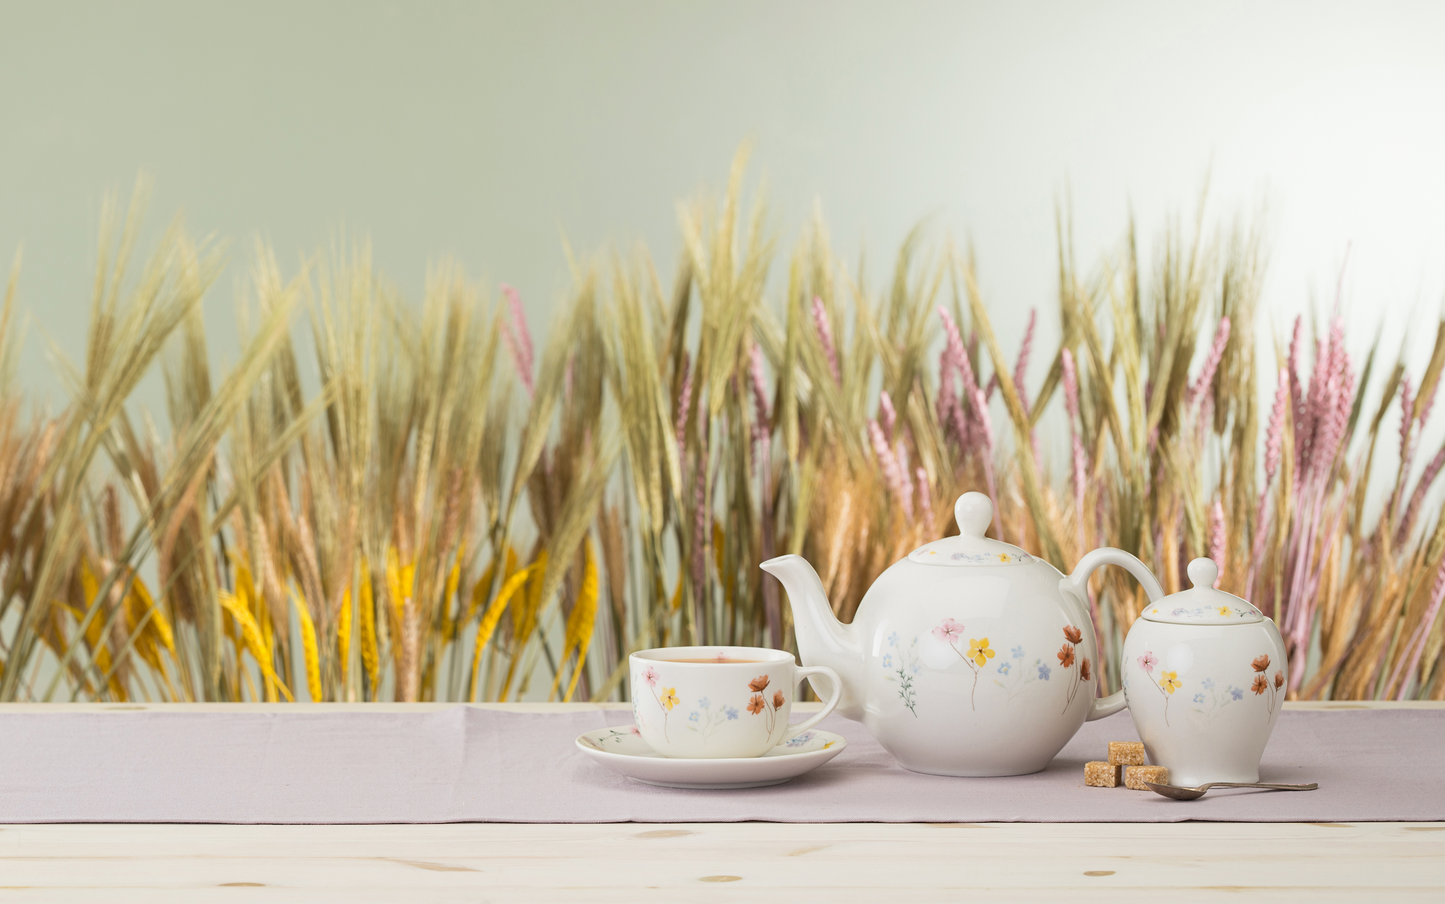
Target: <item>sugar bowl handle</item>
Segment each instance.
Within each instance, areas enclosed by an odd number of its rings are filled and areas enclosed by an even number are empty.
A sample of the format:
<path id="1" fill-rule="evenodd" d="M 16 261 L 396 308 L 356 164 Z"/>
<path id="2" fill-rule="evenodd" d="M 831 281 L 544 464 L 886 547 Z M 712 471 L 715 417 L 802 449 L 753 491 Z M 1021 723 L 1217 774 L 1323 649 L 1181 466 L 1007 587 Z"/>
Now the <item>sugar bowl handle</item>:
<path id="1" fill-rule="evenodd" d="M 1102 565 L 1111 564 L 1124 568 L 1143 586 L 1150 601 L 1155 602 L 1163 598 L 1164 594 L 1162 587 L 1155 577 L 1137 557 L 1123 550 L 1105 547 L 1093 550 L 1082 557 L 1068 580 L 1082 599 L 1088 600 L 1088 580 L 1094 570 Z M 1113 714 L 1125 708 L 1127 704 L 1124 692 L 1121 690 L 1106 697 L 1093 700 L 1087 720 L 1091 721 Z"/>

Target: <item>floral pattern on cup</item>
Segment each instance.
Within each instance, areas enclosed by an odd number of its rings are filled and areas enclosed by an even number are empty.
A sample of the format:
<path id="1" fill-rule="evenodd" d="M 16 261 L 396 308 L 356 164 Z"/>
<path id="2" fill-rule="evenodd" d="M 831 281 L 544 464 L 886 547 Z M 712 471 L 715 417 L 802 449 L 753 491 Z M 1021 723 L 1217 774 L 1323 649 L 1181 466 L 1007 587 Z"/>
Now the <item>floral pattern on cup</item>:
<path id="1" fill-rule="evenodd" d="M 772 679 L 767 675 L 761 675 L 751 680 L 748 686 L 752 694 L 747 705 L 748 712 L 753 715 L 764 715 L 764 723 L 767 734 L 771 736 L 776 725 L 777 712 L 787 702 L 781 690 L 775 690 L 770 697 L 765 693 Z"/>
<path id="2" fill-rule="evenodd" d="M 963 633 L 965 626 L 951 618 L 946 618 L 941 624 L 931 629 L 934 636 L 943 641 L 960 656 L 973 672 L 974 676 L 970 694 L 971 708 L 976 711 L 976 691 L 979 674 L 988 661 L 996 656 L 996 651 L 991 648 L 989 638 L 969 638 L 967 651 L 963 647 Z"/>
<path id="3" fill-rule="evenodd" d="M 687 729 L 700 735 L 704 743 L 728 722 L 738 720 L 740 716 L 738 708 L 724 704 L 714 705 L 708 697 L 701 697 L 697 703 L 698 708 L 689 712 Z"/>
<path id="4" fill-rule="evenodd" d="M 642 673 L 642 677 L 663 712 L 663 730 L 664 738 L 668 737 L 668 715 L 679 701 L 676 692 L 676 688 L 662 688 L 660 694 L 657 686 L 658 674 L 652 666 L 648 666 Z"/>
<path id="5" fill-rule="evenodd" d="M 1065 642 L 1056 654 L 1061 670 L 1066 672 L 1078 662 L 1077 680 L 1070 680 L 1065 676 L 1066 696 L 1065 705 L 1062 711 L 1067 712 L 1078 692 L 1081 685 L 1091 680 L 1092 674 L 1091 661 L 1086 657 L 1076 657 L 1076 646 L 1082 643 L 1083 635 L 1081 629 L 1071 624 L 1063 627 Z"/>

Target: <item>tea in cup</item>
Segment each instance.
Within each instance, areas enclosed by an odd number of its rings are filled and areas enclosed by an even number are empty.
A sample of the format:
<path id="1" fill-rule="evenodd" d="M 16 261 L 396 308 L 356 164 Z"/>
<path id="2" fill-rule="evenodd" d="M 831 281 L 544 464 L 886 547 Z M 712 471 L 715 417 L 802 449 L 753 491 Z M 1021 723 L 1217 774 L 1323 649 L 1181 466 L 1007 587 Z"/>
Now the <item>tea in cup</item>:
<path id="1" fill-rule="evenodd" d="M 634 718 L 641 737 L 656 753 L 672 758 L 734 758 L 757 757 L 814 726 L 835 710 L 843 687 L 837 673 L 826 667 L 799 667 L 791 653 L 767 648 L 720 646 L 692 646 L 643 650 L 629 656 Z M 833 690 L 822 711 L 798 725 L 787 723 L 799 683 L 811 674 L 828 677 Z"/>

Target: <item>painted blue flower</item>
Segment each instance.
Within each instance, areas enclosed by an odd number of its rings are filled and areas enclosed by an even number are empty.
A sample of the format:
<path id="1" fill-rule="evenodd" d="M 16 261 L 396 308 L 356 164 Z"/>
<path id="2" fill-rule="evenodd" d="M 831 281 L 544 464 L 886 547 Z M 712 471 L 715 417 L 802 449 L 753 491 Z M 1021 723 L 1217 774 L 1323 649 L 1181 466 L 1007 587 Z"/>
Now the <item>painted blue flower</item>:
<path id="1" fill-rule="evenodd" d="M 1011 664 L 1008 660 L 1000 663 L 997 670 L 1000 674 L 1007 675 L 1010 673 Z"/>
<path id="2" fill-rule="evenodd" d="M 704 697 L 699 699 L 699 706 L 704 709 L 708 709 L 710 706 L 710 702 L 708 697 Z"/>
<path id="3" fill-rule="evenodd" d="M 737 720 L 739 717 L 739 711 L 735 708 L 731 707 L 727 707 L 726 712 L 728 720 Z"/>
<path id="4" fill-rule="evenodd" d="M 1231 686 L 1229 689 L 1232 699 L 1236 701 L 1243 699 L 1243 690 L 1239 688 Z"/>
<path id="5" fill-rule="evenodd" d="M 1203 692 L 1196 694 L 1193 699 L 1193 702 L 1202 704 L 1205 699 Z"/>
<path id="6" fill-rule="evenodd" d="M 896 646 L 898 639 L 898 635 L 896 631 L 890 634 L 888 639 L 890 646 Z"/>
<path id="7" fill-rule="evenodd" d="M 698 711 L 692 711 L 689 716 L 689 721 L 696 722 L 700 720 L 700 715 Z"/>
<path id="8" fill-rule="evenodd" d="M 1037 665 L 1039 680 L 1050 680 L 1051 669 L 1046 663 L 1040 663 Z"/>
<path id="9" fill-rule="evenodd" d="M 1016 645 L 1011 651 L 1012 658 L 1017 659 L 1022 659 L 1024 655 L 1024 648 L 1020 645 Z"/>
<path id="10" fill-rule="evenodd" d="M 887 669 L 891 669 L 892 665 L 892 659 L 891 654 L 888 654 L 883 657 L 882 662 L 883 667 Z"/>
<path id="11" fill-rule="evenodd" d="M 1214 686 L 1214 682 L 1212 678 L 1205 678 L 1201 683 L 1202 687 L 1206 689 L 1212 689 Z"/>
<path id="12" fill-rule="evenodd" d="M 911 670 L 911 674 L 915 675 L 919 674 L 921 670 L 921 666 L 914 665 Z"/>

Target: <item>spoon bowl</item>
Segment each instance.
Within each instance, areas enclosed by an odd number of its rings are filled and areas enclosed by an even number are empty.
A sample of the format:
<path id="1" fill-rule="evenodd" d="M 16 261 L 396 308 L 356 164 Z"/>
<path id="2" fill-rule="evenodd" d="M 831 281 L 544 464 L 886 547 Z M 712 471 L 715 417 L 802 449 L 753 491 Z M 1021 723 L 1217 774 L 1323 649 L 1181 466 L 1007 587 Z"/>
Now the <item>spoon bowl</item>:
<path id="1" fill-rule="evenodd" d="M 1186 787 L 1147 781 L 1143 783 L 1156 793 L 1175 800 L 1194 800 L 1202 797 L 1212 788 L 1250 788 L 1268 790 L 1297 791 L 1308 791 L 1317 789 L 1318 783 L 1298 784 L 1211 782 L 1195 787 Z"/>

